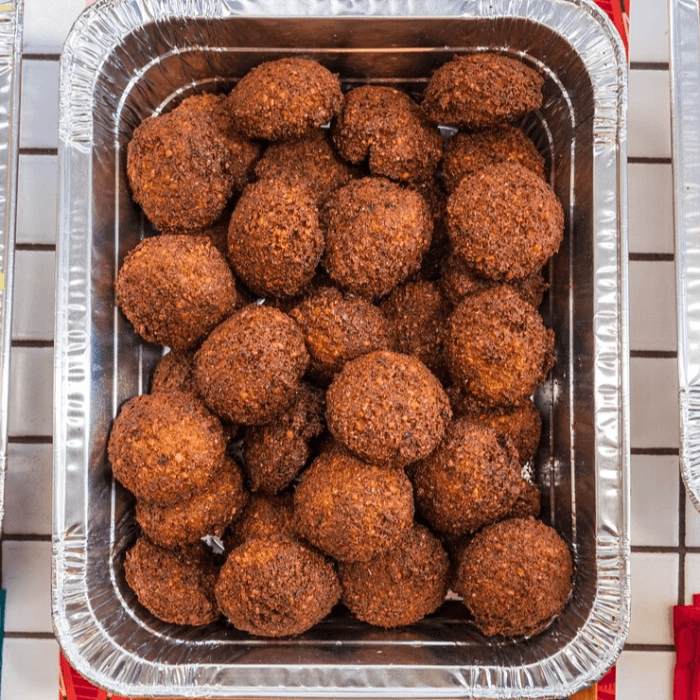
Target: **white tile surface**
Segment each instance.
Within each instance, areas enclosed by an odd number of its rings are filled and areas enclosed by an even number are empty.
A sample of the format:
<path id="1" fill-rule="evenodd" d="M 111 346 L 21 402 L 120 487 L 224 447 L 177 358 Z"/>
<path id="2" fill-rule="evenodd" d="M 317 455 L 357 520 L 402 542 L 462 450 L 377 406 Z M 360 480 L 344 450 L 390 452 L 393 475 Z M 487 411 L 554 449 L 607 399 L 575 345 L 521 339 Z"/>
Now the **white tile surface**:
<path id="1" fill-rule="evenodd" d="M 688 605 L 692 604 L 693 595 L 700 594 L 700 554 L 693 553 L 686 555 L 685 568 L 685 604 Z"/>
<path id="2" fill-rule="evenodd" d="M 5 485 L 6 493 L 11 497 L 5 498 L 5 511 L 3 527 L 6 534 L 51 534 L 52 445 L 43 444 L 23 444 L 11 443 L 8 448 L 7 471 Z"/>
<path id="3" fill-rule="evenodd" d="M 635 157 L 671 158 L 670 122 L 670 88 L 668 71 L 651 71 L 631 70 L 629 74 L 628 148 L 628 156 Z"/>
<path id="4" fill-rule="evenodd" d="M 631 444 L 632 448 L 677 448 L 679 443 L 679 412 L 677 396 L 678 387 L 676 358 L 632 358 L 630 362 Z"/>
<path id="5" fill-rule="evenodd" d="M 12 327 L 12 338 L 22 340 L 49 340 L 53 339 L 54 323 L 55 253 L 51 251 L 29 251 L 17 250 L 15 263 L 14 297 Z"/>
<path id="6" fill-rule="evenodd" d="M 29 53 L 60 53 L 65 39 L 75 19 L 85 6 L 85 0 L 64 0 L 50 3 L 36 2 L 28 1 L 25 5 L 24 36 L 24 52 Z"/>
<path id="7" fill-rule="evenodd" d="M 628 642 L 634 644 L 671 644 L 673 640 L 672 615 L 672 606 L 678 603 L 678 573 L 679 555 L 662 553 L 645 553 L 633 552 L 631 559 L 632 615 Z"/>
<path id="8" fill-rule="evenodd" d="M 17 639 L 5 639 L 4 646 L 2 673 L 2 700 L 58 700 L 58 680 L 59 665 L 58 661 L 59 647 L 55 640 Z"/>
<path id="9" fill-rule="evenodd" d="M 17 243 L 54 244 L 56 239 L 57 175 L 57 156 L 31 155 L 20 155 L 19 160 L 16 238 Z"/>
<path id="10" fill-rule="evenodd" d="M 673 671 L 675 660 L 675 654 L 671 652 L 653 652 L 623 651 L 617 663 L 616 690 L 616 700 L 673 700 Z"/>
<path id="11" fill-rule="evenodd" d="M 678 512 L 679 492 L 679 475 L 678 458 L 674 456 L 661 456 L 633 455 L 631 459 L 631 535 L 633 545 L 652 546 L 678 546 L 679 518 Z"/>
<path id="12" fill-rule="evenodd" d="M 629 266 L 629 294 L 636 302 L 630 307 L 630 350 L 654 350 L 671 351 L 677 348 L 676 315 L 668 312 L 675 306 L 675 266 L 673 262 L 661 261 L 630 261 Z"/>
<path id="13" fill-rule="evenodd" d="M 39 435 L 51 435 L 53 427 L 52 409 L 53 397 L 53 348 L 42 348 L 21 347 L 13 348 L 11 357 L 10 404 L 8 433 L 12 436 Z"/>
<path id="14" fill-rule="evenodd" d="M 3 541 L 2 549 L 3 563 L 3 585 L 7 592 L 5 620 L 5 629 L 9 632 L 51 632 L 51 542 L 21 541 Z"/>
<path id="15" fill-rule="evenodd" d="M 635 62 L 668 62 L 669 58 L 668 49 L 668 14 L 667 3 L 663 0 L 632 0 L 630 11 L 630 61 Z"/>
<path id="16" fill-rule="evenodd" d="M 686 496 L 685 512 L 686 516 L 685 520 L 686 526 L 686 545 L 693 547 L 700 547 L 700 514 L 696 509 L 688 496 Z"/>
<path id="17" fill-rule="evenodd" d="M 20 126 L 20 148 L 56 148 L 58 143 L 58 62 L 51 61 L 24 60 L 22 64 L 22 96 Z"/>
<path id="18" fill-rule="evenodd" d="M 631 163 L 628 167 L 629 238 L 629 249 L 631 253 L 659 253 L 672 254 L 674 250 L 672 184 L 672 168 L 670 164 Z"/>

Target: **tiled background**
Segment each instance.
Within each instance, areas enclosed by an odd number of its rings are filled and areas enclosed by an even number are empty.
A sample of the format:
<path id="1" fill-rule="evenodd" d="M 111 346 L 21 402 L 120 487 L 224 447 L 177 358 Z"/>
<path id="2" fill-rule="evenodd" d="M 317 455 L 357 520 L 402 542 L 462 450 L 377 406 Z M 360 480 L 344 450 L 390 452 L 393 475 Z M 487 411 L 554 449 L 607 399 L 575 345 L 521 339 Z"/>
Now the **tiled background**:
<path id="1" fill-rule="evenodd" d="M 690 602 L 692 593 L 700 591 L 700 519 L 684 493 L 678 471 L 678 425 L 667 23 L 666 0 L 632 0 L 629 140 L 632 456 L 632 621 L 629 639 L 618 664 L 618 700 L 671 700 L 674 651 L 672 644 L 671 605 Z M 10 433 L 5 520 L 1 565 L 2 586 L 7 589 L 6 636 L 2 676 L 2 700 L 57 700 L 58 648 L 50 629 L 50 576 L 53 307 L 53 271 L 55 259 L 58 62 L 62 41 L 86 0 L 25 0 L 15 302 L 13 333 Z"/>

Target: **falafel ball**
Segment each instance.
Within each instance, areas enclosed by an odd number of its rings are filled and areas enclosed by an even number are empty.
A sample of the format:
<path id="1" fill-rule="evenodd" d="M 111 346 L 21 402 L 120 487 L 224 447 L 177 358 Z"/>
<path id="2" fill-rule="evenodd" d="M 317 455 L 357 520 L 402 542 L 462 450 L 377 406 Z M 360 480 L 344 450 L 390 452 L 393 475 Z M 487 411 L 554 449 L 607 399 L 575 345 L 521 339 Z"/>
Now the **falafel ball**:
<path id="1" fill-rule="evenodd" d="M 310 357 L 310 372 L 316 380 L 326 384 L 349 361 L 374 350 L 394 349 L 396 345 L 395 331 L 381 310 L 363 298 L 344 294 L 334 287 L 322 287 L 310 294 L 290 311 L 290 316 L 300 325 Z"/>
<path id="2" fill-rule="evenodd" d="M 269 145 L 255 166 L 254 173 L 259 180 L 275 180 L 282 181 L 290 185 L 306 186 L 317 205 L 321 206 L 334 191 L 357 176 L 356 170 L 338 158 L 322 129 L 315 129 L 302 138 L 273 143 Z"/>
<path id="3" fill-rule="evenodd" d="M 481 128 L 511 122 L 540 107 L 543 101 L 542 90 L 544 80 L 537 72 L 517 60 L 498 54 L 485 52 L 458 56 L 442 66 L 432 75 L 425 89 L 422 110 L 433 123 L 469 128 Z"/>
<path id="4" fill-rule="evenodd" d="M 228 199 L 245 184 L 251 166 L 259 152 L 259 146 L 237 134 L 224 95 L 202 94 L 187 98 L 172 111 L 158 116 L 146 118 L 135 130 L 127 148 L 127 174 L 134 201 L 141 206 L 146 216 L 157 229 L 183 232 L 207 226 L 215 222 L 225 209 Z"/>
<path id="5" fill-rule="evenodd" d="M 340 587 L 334 565 L 321 554 L 300 542 L 280 535 L 266 538 L 254 538 L 234 549 L 229 555 L 220 572 L 215 588 L 216 598 L 221 610 L 236 628 L 257 635 L 268 637 L 278 637 L 301 634 L 322 620 L 339 600 Z"/>
<path id="6" fill-rule="evenodd" d="M 329 429 L 333 436 L 359 457 L 377 465 L 401 467 L 427 456 L 439 443 L 452 414 L 447 396 L 438 379 L 416 357 L 387 351 L 375 351 L 347 363 L 328 388 L 326 418 Z"/>
<path id="7" fill-rule="evenodd" d="M 239 130 L 249 138 L 275 141 L 300 137 L 313 129 L 329 122 L 342 108 L 343 98 L 338 77 L 317 62 L 301 58 L 284 58 L 261 64 L 254 68 L 243 77 L 229 94 L 228 103 Z"/>
<path id="8" fill-rule="evenodd" d="M 203 490 L 193 494 L 188 498 L 171 505 L 136 501 L 136 519 L 142 530 L 154 544 L 167 548 L 175 548 L 194 543 L 207 535 L 222 536 L 227 526 L 241 513 L 247 502 L 249 495 L 244 485 L 242 470 L 234 460 L 225 456 L 221 465 L 212 475 Z"/>
<path id="9" fill-rule="evenodd" d="M 438 130 L 426 121 L 420 109 L 407 94 L 390 87 L 374 85 L 365 85 L 352 90 L 345 95 L 343 108 L 332 128 L 332 138 L 341 156 L 353 164 L 359 164 L 368 158 L 369 171 L 373 174 L 401 181 L 421 181 L 432 177 L 442 154 L 442 141 Z"/>
<path id="10" fill-rule="evenodd" d="M 509 438 L 500 439 L 497 433 L 489 427 L 467 419 L 459 419 L 451 423 L 441 444 L 432 454 L 413 468 L 411 478 L 414 485 L 417 509 L 435 529 L 454 537 L 472 533 L 484 526 L 507 516 L 520 492 L 522 481 L 517 453 Z"/>
<path id="11" fill-rule="evenodd" d="M 449 193 L 453 192 L 463 178 L 495 163 L 502 162 L 518 163 L 545 180 L 544 160 L 533 143 L 520 128 L 510 125 L 504 125 L 496 127 L 472 132 L 459 132 L 447 142 L 442 163 L 442 174 L 445 187 Z"/>
<path id="12" fill-rule="evenodd" d="M 173 391 L 133 397 L 125 403 L 113 423 L 107 446 L 108 457 L 115 477 L 140 500 L 168 505 L 190 498 L 193 493 L 201 492 L 205 488 L 213 473 L 222 463 L 226 446 L 223 429 L 218 418 L 209 412 L 202 403 L 190 394 Z"/>
<path id="13" fill-rule="evenodd" d="M 328 450 L 321 454 L 303 474 L 294 494 L 295 528 L 299 535 L 328 555 L 340 561 L 367 561 L 377 554 L 396 546 L 403 535 L 412 526 L 414 510 L 413 492 L 410 482 L 402 470 L 381 468 L 364 462 L 340 450 Z"/>
<path id="14" fill-rule="evenodd" d="M 291 406 L 273 422 L 260 426 L 247 426 L 245 433 L 243 446 L 246 472 L 252 492 L 262 491 L 271 494 L 278 493 L 288 486 L 305 465 L 311 453 L 309 441 L 321 434 L 324 428 L 323 416 L 325 409 L 324 393 L 321 389 L 302 383 Z"/>
<path id="15" fill-rule="evenodd" d="M 524 465 L 534 457 L 539 445 L 542 427 L 542 419 L 538 409 L 530 398 L 512 407 L 496 407 L 486 408 L 474 402 L 473 398 L 453 387 L 447 390 L 454 416 L 459 417 L 467 417 L 492 428 L 500 435 L 506 435 L 511 439 L 518 452 L 520 464 Z"/>
<path id="16" fill-rule="evenodd" d="M 458 256 L 453 253 L 445 257 L 442 264 L 442 277 L 440 283 L 441 290 L 447 300 L 455 307 L 464 297 L 491 286 L 502 283 L 479 276 Z M 544 294 L 549 288 L 549 284 L 545 280 L 543 276 L 543 270 L 540 269 L 523 278 L 513 280 L 508 283 L 524 300 L 536 309 L 541 305 Z"/>
<path id="17" fill-rule="evenodd" d="M 294 519 L 293 496 L 292 492 L 287 492 L 271 495 L 260 492 L 252 494 L 243 512 L 242 516 L 231 525 L 229 532 L 225 538 L 225 545 L 227 552 L 250 539 L 279 535 L 294 536 L 293 523 Z"/>
<path id="18" fill-rule="evenodd" d="M 423 363 L 440 379 L 447 378 L 446 366 L 444 361 L 442 335 L 448 312 L 444 299 L 437 283 L 426 281 L 409 282 L 395 289 L 380 307 L 395 329 L 398 342 L 398 350 L 403 353 L 417 357 Z"/>
<path id="19" fill-rule="evenodd" d="M 556 195 L 543 180 L 523 166 L 512 163 L 499 163 L 487 167 L 463 179 L 448 200 L 446 217 L 448 234 L 455 253 L 481 276 L 500 281 L 510 281 L 527 277 L 539 270 L 558 250 L 563 238 L 564 224 L 563 209 Z"/>
<path id="20" fill-rule="evenodd" d="M 438 539 L 426 527 L 416 525 L 405 533 L 395 548 L 378 554 L 367 562 L 342 562 L 339 566 L 339 576 L 342 588 L 342 601 L 357 618 L 373 625 L 388 628 L 411 624 L 420 620 L 437 609 L 443 602 L 447 592 L 450 567 L 449 557 Z"/>
<path id="21" fill-rule="evenodd" d="M 449 317 L 444 338 L 445 356 L 450 374 L 457 387 L 483 405 L 490 406 L 515 406 L 526 400 L 545 379 L 554 362 L 553 356 L 554 334 L 551 329 L 547 329 L 538 313 L 507 285 L 499 285 L 479 292 L 464 299 Z"/>
<path id="22" fill-rule="evenodd" d="M 326 248 L 323 263 L 331 278 L 346 290 L 368 298 L 385 296 L 397 285 L 419 269 L 423 255 L 430 247 L 433 225 L 430 209 L 420 193 L 383 178 L 364 178 L 352 181 L 340 189 L 328 200 L 324 214 L 326 225 Z"/>
<path id="23" fill-rule="evenodd" d="M 171 351 L 164 355 L 155 367 L 151 382 L 151 393 L 158 393 L 170 391 L 179 391 L 189 393 L 196 396 L 197 392 L 193 374 L 194 352 L 187 350 L 183 351 Z"/>
<path id="24" fill-rule="evenodd" d="M 205 625 L 217 620 L 220 614 L 214 595 L 214 586 L 217 575 L 217 568 L 203 546 L 196 546 L 177 551 L 161 548 L 142 535 L 126 554 L 124 570 L 127 583 L 135 592 L 140 603 L 156 617 L 166 622 L 182 625 Z"/>
<path id="25" fill-rule="evenodd" d="M 573 566 L 571 554 L 566 544 L 554 529 L 533 518 L 513 518 L 493 524 L 476 535 L 458 557 L 453 586 L 473 616 L 475 624 L 486 636 L 501 635 L 513 636 L 522 635 L 532 636 L 544 630 L 562 610 L 572 590 Z"/>
<path id="26" fill-rule="evenodd" d="M 128 253 L 118 274 L 115 287 L 117 305 L 132 324 L 139 335 L 149 342 L 165 345 L 177 350 L 190 348 L 201 340 L 216 326 L 245 303 L 237 290 L 234 278 L 225 260 L 209 240 L 202 237 L 168 235 L 144 239 Z"/>
<path id="27" fill-rule="evenodd" d="M 306 187 L 277 180 L 264 180 L 247 186 L 236 205 L 229 224 L 228 245 L 230 263 L 236 273 L 252 291 L 261 296 L 293 296 L 299 294 L 313 277 L 324 248 L 324 238 L 320 227 L 317 207 Z"/>
<path id="28" fill-rule="evenodd" d="M 213 330 L 195 356 L 195 382 L 205 404 L 218 415 L 230 421 L 247 425 L 260 425 L 268 422 L 291 405 L 297 393 L 300 379 L 306 370 L 309 360 L 300 329 L 291 318 L 279 310 L 266 306 L 250 304 Z"/>
<path id="29" fill-rule="evenodd" d="M 536 517 L 540 514 L 542 493 L 538 485 L 526 479 L 523 479 L 520 493 L 515 502 L 508 516 L 510 518 L 520 517 L 518 518 Z"/>

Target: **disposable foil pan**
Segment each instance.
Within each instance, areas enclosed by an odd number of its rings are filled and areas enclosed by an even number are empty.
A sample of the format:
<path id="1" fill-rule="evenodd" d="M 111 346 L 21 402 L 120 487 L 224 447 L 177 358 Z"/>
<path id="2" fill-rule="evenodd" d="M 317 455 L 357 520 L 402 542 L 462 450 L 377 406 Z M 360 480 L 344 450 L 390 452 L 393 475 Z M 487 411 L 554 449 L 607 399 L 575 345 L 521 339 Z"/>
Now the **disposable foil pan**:
<path id="1" fill-rule="evenodd" d="M 585 0 L 493 0 L 469 3 L 455 0 L 288 2 L 277 0 L 104 0 L 90 7 L 78 20 L 65 45 L 60 67 L 60 235 L 57 250 L 53 568 L 53 619 L 57 637 L 70 662 L 91 681 L 122 696 L 261 697 L 541 698 L 567 696 L 602 677 L 623 646 L 629 622 L 627 219 L 626 214 L 626 60 L 622 44 L 607 16 Z M 546 632 L 531 639 L 487 640 L 473 628 L 460 601 L 449 601 L 425 621 L 394 631 L 377 631 L 339 610 L 300 637 L 270 641 L 238 632 L 223 621 L 204 628 L 184 628 L 159 622 L 137 603 L 121 572 L 125 549 L 134 541 L 133 499 L 112 478 L 104 450 L 112 421 L 123 401 L 145 390 L 161 349 L 141 342 L 114 306 L 113 283 L 123 256 L 151 229 L 129 197 L 125 174 L 125 147 L 137 123 L 197 90 L 227 90 L 249 69 L 262 61 L 295 54 L 315 58 L 340 75 L 345 87 L 368 82 L 397 85 L 419 96 L 431 71 L 455 55 L 489 48 L 520 59 L 544 75 L 544 106 L 523 124 L 545 154 L 566 215 L 565 241 L 548 269 L 551 290 L 541 311 L 556 333 L 556 367 L 535 398 L 544 417 L 544 436 L 536 462 L 545 518 L 565 537 L 576 558 L 576 586 L 566 609 Z"/>
<path id="2" fill-rule="evenodd" d="M 23 12 L 23 0 L 0 3 L 0 273 L 2 277 L 0 284 L 0 533 L 2 532 L 4 517 L 4 485 L 7 466 L 7 437 L 9 413 L 9 378 L 11 342 L 16 210 L 17 198 L 16 194 L 19 140 L 19 117 Z"/>
<path id="3" fill-rule="evenodd" d="M 692 502 L 700 511 L 700 25 L 698 0 L 672 0 L 669 4 L 669 45 L 671 84 L 671 100 L 676 283 L 677 289 L 677 315 L 680 424 L 680 461 L 682 477 Z"/>

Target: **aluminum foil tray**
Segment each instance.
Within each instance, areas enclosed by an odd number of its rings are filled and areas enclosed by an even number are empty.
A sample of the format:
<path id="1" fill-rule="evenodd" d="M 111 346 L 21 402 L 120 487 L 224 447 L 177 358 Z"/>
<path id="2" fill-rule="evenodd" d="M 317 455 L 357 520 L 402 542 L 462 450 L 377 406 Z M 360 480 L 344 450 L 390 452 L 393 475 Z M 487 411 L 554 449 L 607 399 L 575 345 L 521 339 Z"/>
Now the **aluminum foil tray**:
<path id="1" fill-rule="evenodd" d="M 700 25 L 698 0 L 672 0 L 669 4 L 669 54 L 670 58 L 674 212 L 677 309 L 680 427 L 680 462 L 683 481 L 694 505 L 700 512 Z"/>
<path id="2" fill-rule="evenodd" d="M 19 118 L 23 13 L 23 0 L 0 3 L 0 273 L 2 277 L 0 284 L 0 533 L 2 533 L 4 517 L 4 485 L 7 466 L 7 438 L 9 414 L 9 378 L 11 341 L 16 214 L 17 200 L 17 179 L 19 140 Z"/>
<path id="3" fill-rule="evenodd" d="M 60 229 L 57 257 L 54 462 L 53 616 L 56 635 L 71 664 L 91 681 L 122 696 L 245 697 L 541 698 L 567 696 L 601 677 L 622 649 L 629 623 L 627 218 L 626 213 L 626 139 L 627 67 L 622 43 L 606 16 L 587 0 L 415 0 L 405 3 L 353 0 L 321 2 L 263 0 L 102 0 L 84 11 L 66 41 L 60 67 Z M 576 578 L 572 600 L 550 629 L 532 639 L 485 640 L 468 621 L 463 604 L 451 600 L 421 623 L 393 631 L 378 631 L 350 618 L 342 609 L 301 637 L 271 641 L 240 633 L 222 621 L 205 628 L 182 628 L 157 621 L 138 604 L 121 574 L 124 552 L 136 537 L 132 499 L 112 478 L 104 451 L 111 423 L 123 401 L 145 390 L 161 349 L 141 342 L 114 306 L 113 282 L 126 252 L 152 231 L 130 199 L 125 176 L 125 146 L 140 120 L 197 90 L 227 90 L 254 65 L 289 54 L 315 58 L 340 75 L 346 87 L 367 82 L 397 85 L 418 96 L 431 72 L 456 54 L 488 48 L 519 58 L 545 75 L 544 106 L 523 124 L 551 164 L 552 183 L 566 210 L 566 240 L 547 270 L 552 288 L 542 308 L 546 323 L 556 329 L 556 367 L 536 397 L 546 425 L 537 464 L 545 520 L 555 526 L 575 552 Z"/>

